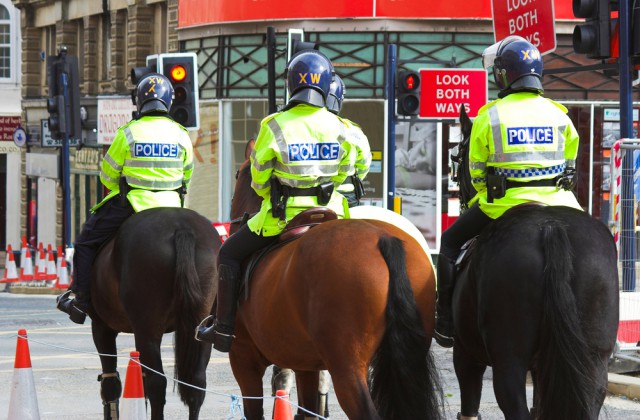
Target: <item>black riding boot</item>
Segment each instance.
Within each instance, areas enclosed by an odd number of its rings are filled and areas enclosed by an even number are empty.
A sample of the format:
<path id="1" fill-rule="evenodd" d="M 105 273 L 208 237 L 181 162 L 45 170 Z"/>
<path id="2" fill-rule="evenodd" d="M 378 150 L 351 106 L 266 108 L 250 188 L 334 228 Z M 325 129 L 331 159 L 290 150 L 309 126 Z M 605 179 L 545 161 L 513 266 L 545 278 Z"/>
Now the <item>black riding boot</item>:
<path id="1" fill-rule="evenodd" d="M 63 294 L 58 296 L 56 300 L 58 309 L 70 315 L 69 317 L 71 321 L 77 324 L 84 324 L 90 304 L 90 294 L 87 292 L 75 292 L 75 297 L 73 300 L 70 296 L 73 291 L 69 289 Z"/>
<path id="2" fill-rule="evenodd" d="M 455 281 L 455 261 L 451 260 L 443 254 L 439 254 L 437 264 L 437 313 L 435 333 L 436 342 L 441 346 L 447 348 L 451 348 L 454 343 L 454 329 L 452 315 L 452 297 Z"/>
<path id="3" fill-rule="evenodd" d="M 199 326 L 196 332 L 196 338 L 201 341 L 212 343 L 214 348 L 221 352 L 229 352 L 234 336 L 233 336 L 239 288 L 239 272 L 230 266 L 224 264 L 219 266 L 219 275 L 217 295 L 217 300 L 216 317 L 212 326 L 207 327 Z"/>

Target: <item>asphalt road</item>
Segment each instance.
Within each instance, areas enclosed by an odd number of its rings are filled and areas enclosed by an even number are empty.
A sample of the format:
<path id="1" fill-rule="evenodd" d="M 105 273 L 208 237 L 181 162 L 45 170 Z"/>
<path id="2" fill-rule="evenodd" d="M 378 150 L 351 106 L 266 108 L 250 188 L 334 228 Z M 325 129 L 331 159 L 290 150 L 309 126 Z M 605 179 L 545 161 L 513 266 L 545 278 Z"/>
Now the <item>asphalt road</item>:
<path id="1" fill-rule="evenodd" d="M 92 341 L 89 323 L 82 326 L 71 323 L 64 314 L 55 309 L 55 297 L 51 295 L 20 295 L 0 292 L 0 419 L 7 418 L 12 383 L 17 331 L 23 328 L 27 330 L 31 360 L 39 411 L 42 419 L 102 419 L 102 408 L 97 377 L 100 372 L 99 359 Z M 201 419 L 241 419 L 242 415 L 232 404 L 233 396 L 239 396 L 240 392 L 231 372 L 226 355 L 214 351 L 207 372 L 207 395 L 201 413 Z M 453 369 L 450 350 L 443 349 L 434 344 L 432 348 L 443 379 L 447 405 L 447 419 L 454 419 L 459 409 L 459 392 Z M 640 403 L 615 396 L 608 396 L 601 419 L 640 419 Z M 487 370 L 481 413 L 485 420 L 502 419 L 491 388 L 491 371 Z M 165 418 L 172 419 L 186 419 L 188 415 L 173 386 L 168 385 Z M 134 350 L 132 334 L 121 334 L 118 339 L 118 365 L 121 376 L 124 380 L 129 353 Z M 173 369 L 172 335 L 166 335 L 163 342 L 162 351 L 165 372 L 172 373 Z M 265 413 L 271 413 L 273 401 L 270 397 L 270 375 L 264 377 Z M 333 392 L 330 396 L 331 419 L 345 419 Z M 295 388 L 290 399 L 295 402 Z M 530 386 L 528 391 L 531 398 L 532 390 Z"/>

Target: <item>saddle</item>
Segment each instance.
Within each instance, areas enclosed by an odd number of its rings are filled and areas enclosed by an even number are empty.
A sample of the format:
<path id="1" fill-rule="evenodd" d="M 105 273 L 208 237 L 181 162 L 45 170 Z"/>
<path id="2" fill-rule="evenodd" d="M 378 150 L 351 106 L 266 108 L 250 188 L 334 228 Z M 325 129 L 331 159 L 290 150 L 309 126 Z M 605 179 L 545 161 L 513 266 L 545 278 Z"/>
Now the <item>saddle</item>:
<path id="1" fill-rule="evenodd" d="M 338 219 L 337 215 L 334 211 L 327 207 L 315 207 L 303 211 L 297 215 L 290 221 L 287 224 L 276 240 L 270 245 L 254 253 L 247 259 L 243 272 L 243 279 L 241 288 L 245 293 L 245 300 L 248 296 L 249 279 L 260 261 L 270 252 L 286 244 L 299 238 L 311 228 L 321 223 Z"/>

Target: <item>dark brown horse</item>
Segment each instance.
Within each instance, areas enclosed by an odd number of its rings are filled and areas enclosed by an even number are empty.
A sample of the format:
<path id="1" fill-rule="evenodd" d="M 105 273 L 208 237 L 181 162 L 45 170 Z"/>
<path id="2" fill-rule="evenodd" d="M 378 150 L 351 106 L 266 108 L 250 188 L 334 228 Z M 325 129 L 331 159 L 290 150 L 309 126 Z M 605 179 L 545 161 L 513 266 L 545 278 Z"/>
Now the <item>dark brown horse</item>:
<path id="1" fill-rule="evenodd" d="M 211 353 L 211 346 L 197 341 L 193 337 L 193 332 L 200 319 L 209 313 L 215 294 L 216 260 L 220 245 L 220 239 L 217 232 L 206 218 L 191 210 L 179 208 L 157 208 L 143 211 L 132 216 L 123 224 L 118 233 L 100 252 L 93 265 L 92 288 L 92 335 L 102 363 L 101 388 L 105 419 L 116 418 L 121 387 L 116 371 L 117 365 L 116 352 L 116 338 L 119 332 L 133 333 L 141 364 L 161 373 L 163 372 L 160 349 L 163 334 L 175 331 L 174 345 L 175 353 L 175 378 L 181 381 L 202 388 L 206 388 L 206 369 Z M 150 402 L 152 419 L 162 419 L 166 392 L 167 378 L 143 368 L 145 395 Z M 197 419 L 206 393 L 181 383 L 178 388 L 181 399 L 189 408 L 189 420 Z"/>
<path id="2" fill-rule="evenodd" d="M 458 272 L 453 299 L 453 311 L 456 334 L 454 348 L 454 365 L 461 391 L 461 419 L 476 418 L 480 404 L 483 374 L 487 366 L 492 366 L 494 391 L 499 406 L 507 420 L 542 419 L 597 419 L 606 394 L 608 362 L 614 348 L 618 323 L 619 305 L 617 254 L 612 235 L 604 224 L 582 211 L 562 206 L 542 206 L 529 204 L 512 208 L 482 231 L 470 256 Z M 461 121 L 464 138 L 459 147 L 460 171 L 458 176 L 462 202 L 468 202 L 474 192 L 468 170 L 468 152 L 471 122 L 463 111 Z M 531 371 L 534 386 L 533 409 L 527 407 L 526 386 L 527 371 Z"/>
<path id="3" fill-rule="evenodd" d="M 244 396 L 259 397 L 263 395 L 262 378 L 267 367 L 273 364 L 295 370 L 300 405 L 313 412 L 318 413 L 318 370 L 329 370 L 339 404 L 351 420 L 441 418 L 442 395 L 438 377 L 429 348 L 434 326 L 435 296 L 435 276 L 427 255 L 415 239 L 395 226 L 376 220 L 333 220 L 314 227 L 298 239 L 270 252 L 259 264 L 251 277 L 246 301 L 241 301 L 237 317 L 236 338 L 230 353 L 232 370 Z M 238 173 L 231 213 L 233 219 L 258 211 L 260 201 L 250 186 L 250 165 L 246 161 Z M 250 420 L 261 419 L 263 415 L 262 400 L 244 399 L 245 417 Z"/>

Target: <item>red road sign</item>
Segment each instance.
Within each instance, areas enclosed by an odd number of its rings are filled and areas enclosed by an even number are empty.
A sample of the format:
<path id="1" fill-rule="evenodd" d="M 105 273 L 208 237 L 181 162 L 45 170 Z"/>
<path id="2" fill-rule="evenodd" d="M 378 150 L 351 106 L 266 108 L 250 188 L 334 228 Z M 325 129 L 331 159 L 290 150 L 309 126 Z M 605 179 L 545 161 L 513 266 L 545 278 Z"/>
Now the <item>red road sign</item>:
<path id="1" fill-rule="evenodd" d="M 487 103 L 488 94 L 487 73 L 484 69 L 420 69 L 421 80 L 420 103 L 419 116 L 424 118 L 441 119 L 458 118 L 460 113 L 460 105 L 465 106 L 466 111 L 471 118 L 477 116 L 478 110 Z"/>
<path id="2" fill-rule="evenodd" d="M 492 0 L 492 8 L 495 40 L 497 42 L 511 35 L 519 35 L 526 39 L 538 48 L 541 54 L 545 54 L 556 50 L 556 45 L 554 4 L 553 0 Z"/>

